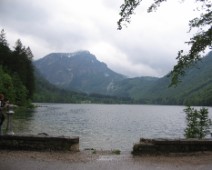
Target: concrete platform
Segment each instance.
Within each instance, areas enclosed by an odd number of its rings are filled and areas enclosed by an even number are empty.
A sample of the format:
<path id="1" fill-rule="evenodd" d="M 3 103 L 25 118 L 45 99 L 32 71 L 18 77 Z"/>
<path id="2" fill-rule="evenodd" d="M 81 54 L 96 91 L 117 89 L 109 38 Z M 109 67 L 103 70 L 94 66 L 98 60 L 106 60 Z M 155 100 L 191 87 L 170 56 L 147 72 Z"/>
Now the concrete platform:
<path id="1" fill-rule="evenodd" d="M 0 136 L 0 150 L 26 150 L 45 151 L 43 150 L 52 151 L 50 150 L 57 151 L 71 151 L 78 152 L 79 150 L 79 137 L 56 136 L 36 135 L 2 135 L 4 136 Z"/>
<path id="2" fill-rule="evenodd" d="M 133 151 L 131 152 L 135 155 L 147 154 L 174 153 L 183 153 L 208 151 L 212 151 L 212 139 L 147 139 L 141 138 L 139 143 L 138 143 L 133 146 Z"/>

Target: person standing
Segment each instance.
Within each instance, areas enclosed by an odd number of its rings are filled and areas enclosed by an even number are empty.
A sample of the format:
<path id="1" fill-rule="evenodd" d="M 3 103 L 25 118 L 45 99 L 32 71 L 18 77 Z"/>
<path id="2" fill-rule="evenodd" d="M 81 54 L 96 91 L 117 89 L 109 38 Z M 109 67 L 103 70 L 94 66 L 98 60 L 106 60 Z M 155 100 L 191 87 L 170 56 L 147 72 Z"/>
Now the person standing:
<path id="1" fill-rule="evenodd" d="M 3 94 L 0 94 L 0 135 L 2 134 L 1 130 L 2 132 L 1 127 L 5 119 L 4 110 L 4 108 L 8 107 L 7 106 L 7 102 L 5 102 L 5 99 Z"/>

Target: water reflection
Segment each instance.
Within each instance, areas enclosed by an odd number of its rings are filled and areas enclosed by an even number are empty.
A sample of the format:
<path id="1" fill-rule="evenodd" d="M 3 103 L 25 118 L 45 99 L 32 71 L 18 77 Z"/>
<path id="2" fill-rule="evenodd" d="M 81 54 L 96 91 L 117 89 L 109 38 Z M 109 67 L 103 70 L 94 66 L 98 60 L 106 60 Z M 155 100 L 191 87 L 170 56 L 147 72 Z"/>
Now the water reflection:
<path id="1" fill-rule="evenodd" d="M 18 108 L 19 109 L 15 109 L 15 111 L 13 115 L 13 119 L 12 122 L 14 129 L 13 127 L 13 131 L 16 133 L 20 133 L 18 132 L 24 133 L 24 131 L 28 132 L 29 131 L 30 121 L 31 120 L 35 119 L 33 118 L 35 111 L 34 109 Z M 6 133 L 7 123 L 7 119 L 5 119 L 5 121 L 3 125 L 3 132 Z M 7 114 L 6 115 L 7 117 Z"/>
<path id="2" fill-rule="evenodd" d="M 13 129 L 15 133 L 21 132 L 23 133 L 28 131 L 30 126 L 30 121 L 34 119 L 33 116 L 34 118 L 35 110 L 33 109 L 19 108 L 15 110 L 15 114 L 13 116 L 13 127 L 14 127 Z"/>

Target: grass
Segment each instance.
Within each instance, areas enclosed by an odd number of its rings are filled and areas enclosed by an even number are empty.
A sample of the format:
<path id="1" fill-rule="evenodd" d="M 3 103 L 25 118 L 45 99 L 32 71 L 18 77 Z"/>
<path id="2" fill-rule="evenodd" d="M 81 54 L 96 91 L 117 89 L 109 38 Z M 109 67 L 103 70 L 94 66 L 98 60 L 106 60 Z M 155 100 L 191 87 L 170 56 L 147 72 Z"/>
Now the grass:
<path id="1" fill-rule="evenodd" d="M 120 155 L 121 151 L 118 149 L 114 149 L 116 150 L 112 150 L 112 154 Z"/>

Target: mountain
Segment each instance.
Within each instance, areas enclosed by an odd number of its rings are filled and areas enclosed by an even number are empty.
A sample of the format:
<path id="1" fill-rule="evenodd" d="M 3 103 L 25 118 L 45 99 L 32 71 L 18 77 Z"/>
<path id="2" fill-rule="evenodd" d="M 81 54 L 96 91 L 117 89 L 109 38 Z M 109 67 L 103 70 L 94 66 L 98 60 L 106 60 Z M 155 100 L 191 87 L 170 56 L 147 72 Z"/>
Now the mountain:
<path id="1" fill-rule="evenodd" d="M 110 88 L 109 94 L 110 93 L 112 95 L 127 97 L 130 97 L 134 99 L 135 100 L 140 99 L 140 97 L 145 95 L 152 86 L 156 83 L 159 78 L 153 77 L 137 77 L 135 78 L 127 78 L 123 80 L 118 81 L 113 83 L 113 88 Z"/>
<path id="2" fill-rule="evenodd" d="M 186 73 L 184 77 L 182 77 L 182 82 L 175 87 L 167 88 L 170 83 L 170 79 L 166 76 L 160 79 L 150 90 L 148 94 L 150 96 L 156 101 L 160 99 L 161 103 L 165 102 L 166 104 L 169 100 L 170 104 L 174 103 L 188 105 L 212 105 L 212 52 L 209 53 L 203 58 L 195 64 L 190 68 L 186 70 Z"/>
<path id="3" fill-rule="evenodd" d="M 101 99 L 101 101 L 105 101 L 113 103 L 119 100 L 125 103 L 158 104 L 167 104 L 190 105 L 203 105 L 212 106 L 212 52 L 211 52 L 201 60 L 195 64 L 186 71 L 186 75 L 182 78 L 182 82 L 175 87 L 169 87 L 170 83 L 170 79 L 167 75 L 161 78 L 151 77 L 145 77 L 127 78 L 124 76 L 114 72 L 107 67 L 104 63 L 98 61 L 95 56 L 86 51 L 80 51 L 82 52 L 70 53 L 53 53 L 48 55 L 41 59 L 34 62 L 36 67 L 47 80 L 56 86 L 65 89 L 78 91 L 91 94 L 88 96 L 94 98 L 89 101 L 97 102 Z M 67 96 L 65 92 L 63 96 Z"/>
<path id="4" fill-rule="evenodd" d="M 110 104 L 115 103 L 124 104 L 128 103 L 128 104 L 133 102 L 134 101 L 130 98 L 124 97 L 111 96 L 107 95 L 94 94 L 94 93 L 89 95 L 84 93 L 81 93 L 73 91 L 61 89 L 50 83 L 41 75 L 39 71 L 35 68 L 34 70 L 35 80 L 35 92 L 33 96 L 33 102 L 38 102 L 38 103 L 42 102 L 53 103 L 105 103 Z"/>
<path id="5" fill-rule="evenodd" d="M 94 55 L 87 51 L 80 51 L 73 53 L 52 53 L 34 62 L 35 66 L 44 77 L 51 83 L 61 88 L 71 90 L 88 93 L 94 93 L 107 94 L 108 89 L 112 86 L 113 82 L 119 81 L 125 78 L 123 75 L 116 73 L 107 67 L 105 63 L 98 61 Z"/>
<path id="6" fill-rule="evenodd" d="M 34 70 L 35 80 L 35 92 L 33 98 L 33 102 L 49 102 L 53 103 L 57 102 L 62 103 L 79 103 L 83 101 L 88 101 L 89 99 L 89 98 L 86 94 L 74 92 L 75 91 L 67 91 L 63 89 L 61 89 L 50 83 L 43 77 L 39 71 L 35 68 Z"/>
<path id="7" fill-rule="evenodd" d="M 110 93 L 115 95 L 129 97 L 134 99 L 138 103 L 159 104 L 163 104 L 198 105 L 205 105 L 212 106 L 212 52 L 211 52 L 201 60 L 195 64 L 190 68 L 186 70 L 186 75 L 182 78 L 182 82 L 175 87 L 169 87 L 170 83 L 170 79 L 167 75 L 161 78 L 141 77 L 139 78 L 127 79 L 117 82 L 113 84 L 113 89 L 111 89 Z"/>

